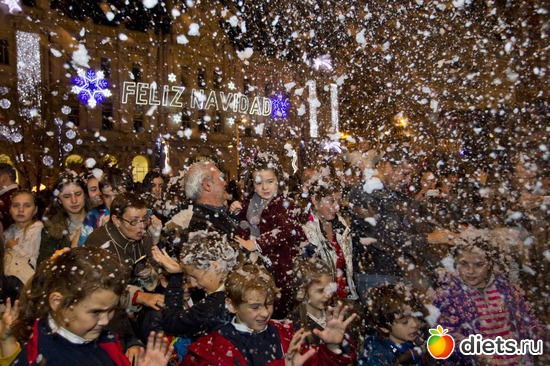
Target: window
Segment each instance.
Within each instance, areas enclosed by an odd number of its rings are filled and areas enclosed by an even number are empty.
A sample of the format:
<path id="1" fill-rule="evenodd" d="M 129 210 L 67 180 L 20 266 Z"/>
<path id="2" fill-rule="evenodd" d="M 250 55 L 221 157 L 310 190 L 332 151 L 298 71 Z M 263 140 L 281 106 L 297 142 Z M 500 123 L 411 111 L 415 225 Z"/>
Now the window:
<path id="1" fill-rule="evenodd" d="M 149 169 L 149 164 L 147 158 L 141 155 L 138 155 L 132 159 L 132 167 L 134 182 L 142 182 L 145 176 Z"/>
<path id="2" fill-rule="evenodd" d="M 191 113 L 188 111 L 183 111 L 182 113 L 181 124 L 181 128 L 185 130 L 186 129 L 191 129 Z"/>
<path id="3" fill-rule="evenodd" d="M 0 64 L 3 65 L 9 65 L 9 44 L 8 40 L 4 39 L 0 39 Z"/>
<path id="4" fill-rule="evenodd" d="M 244 89 L 243 93 L 244 95 L 248 95 L 250 86 L 250 82 L 248 77 L 246 76 L 244 76 L 243 81 L 243 89 Z"/>
<path id="5" fill-rule="evenodd" d="M 217 67 L 214 70 L 214 89 L 219 90 L 221 89 L 223 79 L 221 70 Z"/>
<path id="6" fill-rule="evenodd" d="M 103 102 L 102 107 L 102 130 L 113 130 L 113 107 L 112 102 Z"/>
<path id="7" fill-rule="evenodd" d="M 138 62 L 133 62 L 132 65 L 132 73 L 134 77 L 134 82 L 140 82 L 142 78 L 142 71 L 141 64 Z"/>
<path id="8" fill-rule="evenodd" d="M 111 75 L 111 60 L 110 58 L 102 57 L 101 60 L 101 69 L 104 73 L 104 78 L 106 79 L 110 79 Z"/>
<path id="9" fill-rule="evenodd" d="M 182 66 L 181 68 L 181 72 L 180 76 L 181 86 L 185 87 L 189 87 L 189 83 L 190 69 L 188 66 Z"/>
<path id="10" fill-rule="evenodd" d="M 207 132 L 207 126 L 205 121 L 206 111 L 204 110 L 198 110 L 198 118 L 197 122 L 198 124 L 198 128 L 199 132 Z"/>
<path id="11" fill-rule="evenodd" d="M 215 115 L 214 124 L 213 128 L 215 133 L 223 133 L 223 126 L 221 120 L 222 119 L 221 115 L 221 111 L 217 111 Z"/>
<path id="12" fill-rule="evenodd" d="M 136 133 L 140 133 L 144 132 L 143 122 L 143 118 L 142 115 L 135 115 L 133 119 L 133 122 L 134 130 Z"/>
<path id="13" fill-rule="evenodd" d="M 206 70 L 203 68 L 199 68 L 198 71 L 197 80 L 197 84 L 199 88 L 206 87 L 207 83 L 206 82 Z"/>
<path id="14" fill-rule="evenodd" d="M 80 104 L 78 100 L 74 94 L 73 93 L 69 99 L 69 106 L 71 110 L 67 117 L 68 121 L 72 122 L 75 126 L 80 126 Z"/>

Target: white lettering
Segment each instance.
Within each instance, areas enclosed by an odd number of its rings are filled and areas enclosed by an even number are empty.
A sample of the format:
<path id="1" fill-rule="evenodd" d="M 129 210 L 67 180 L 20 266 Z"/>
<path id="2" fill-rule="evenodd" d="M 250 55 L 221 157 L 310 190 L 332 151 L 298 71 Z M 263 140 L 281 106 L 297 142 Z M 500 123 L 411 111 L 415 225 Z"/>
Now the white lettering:
<path id="1" fill-rule="evenodd" d="M 539 355 L 543 354 L 543 340 L 524 340 L 518 341 L 514 339 L 505 339 L 500 336 L 495 337 L 495 339 L 484 339 L 481 335 L 477 334 L 475 335 L 471 335 L 467 338 L 461 341 L 459 347 L 460 352 L 464 355 L 535 355 Z"/>
<path id="2" fill-rule="evenodd" d="M 147 97 L 149 86 L 149 84 L 141 82 L 137 84 L 137 89 L 136 104 L 141 105 L 147 105 L 148 103 Z"/>
<path id="3" fill-rule="evenodd" d="M 262 115 L 264 116 L 268 116 L 271 114 L 272 110 L 272 103 L 270 99 L 268 98 L 263 98 L 263 104 Z"/>
<path id="4" fill-rule="evenodd" d="M 251 114 L 261 115 L 260 106 L 260 102 L 259 97 L 255 97 L 251 105 L 250 109 L 248 113 Z"/>
<path id="5" fill-rule="evenodd" d="M 215 91 L 211 91 L 206 102 L 205 109 L 209 109 L 212 106 L 214 106 L 217 111 L 219 109 L 218 104 L 218 103 Z"/>
<path id="6" fill-rule="evenodd" d="M 203 90 L 197 90 L 193 89 L 192 91 L 191 98 L 191 108 L 205 109 L 204 108 L 204 104 L 206 100 L 206 98 L 205 94 Z"/>
<path id="7" fill-rule="evenodd" d="M 160 101 L 161 100 L 157 99 L 157 86 L 156 82 L 152 83 L 151 83 L 150 87 L 149 100 L 149 104 L 152 105 L 160 105 Z"/>
<path id="8" fill-rule="evenodd" d="M 231 106 L 229 105 L 233 105 L 234 101 L 234 95 L 233 93 L 229 93 L 228 92 L 227 97 L 224 92 L 220 92 L 220 94 L 222 102 L 222 107 L 224 111 L 228 111 L 226 110 Z"/>
<path id="9" fill-rule="evenodd" d="M 243 114 L 247 113 L 249 105 L 249 100 L 247 96 L 242 94 L 239 94 L 239 113 L 243 113 Z"/>
<path id="10" fill-rule="evenodd" d="M 179 100 L 185 89 L 185 87 L 176 86 L 172 86 L 172 91 L 175 91 L 176 93 L 174 97 L 172 99 L 170 103 L 170 106 L 173 107 L 182 107 L 183 105 Z"/>
<path id="11" fill-rule="evenodd" d="M 121 103 L 123 104 L 127 104 L 127 101 L 128 95 L 135 95 L 136 90 L 135 89 L 136 85 L 135 82 L 124 82 L 123 85 L 122 99 Z"/>

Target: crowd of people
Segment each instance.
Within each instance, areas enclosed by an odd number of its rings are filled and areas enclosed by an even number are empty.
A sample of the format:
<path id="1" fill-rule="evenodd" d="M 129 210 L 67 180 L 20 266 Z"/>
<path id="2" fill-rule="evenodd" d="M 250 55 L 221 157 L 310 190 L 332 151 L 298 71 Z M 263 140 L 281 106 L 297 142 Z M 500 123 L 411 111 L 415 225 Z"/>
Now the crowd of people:
<path id="1" fill-rule="evenodd" d="M 343 166 L 325 158 L 298 174 L 299 184 L 289 185 L 292 180 L 273 153 L 257 153 L 248 161 L 239 182 L 228 182 L 216 160 L 201 160 L 190 165 L 179 177 L 166 177 L 157 170 L 150 171 L 138 186 L 127 170 L 111 166 L 88 173 L 62 172 L 51 188 L 52 199 L 45 203 L 34 193 L 17 186 L 15 166 L 0 163 L 1 281 L 0 364 L 63 365 L 148 365 L 530 365 L 549 361 L 543 354 L 462 354 L 457 344 L 474 334 L 490 339 L 541 341 L 548 348 L 549 184 L 546 160 L 520 154 L 512 159 L 509 173 L 498 164 L 468 167 L 447 161 L 428 166 L 402 146 L 382 151 L 370 149 L 348 153 Z M 440 325 L 456 340 L 457 348 L 447 359 L 434 359 L 427 348 L 428 330 Z"/>

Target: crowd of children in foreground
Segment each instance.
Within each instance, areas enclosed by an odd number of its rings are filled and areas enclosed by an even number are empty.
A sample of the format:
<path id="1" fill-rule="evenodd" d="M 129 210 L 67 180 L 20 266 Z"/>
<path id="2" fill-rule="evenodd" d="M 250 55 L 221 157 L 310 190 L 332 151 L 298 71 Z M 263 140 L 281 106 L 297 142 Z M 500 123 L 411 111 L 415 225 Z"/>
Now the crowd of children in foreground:
<path id="1" fill-rule="evenodd" d="M 19 283 L 7 284 L 8 276 L 2 276 L 2 297 L 5 301 L 0 330 L 0 364 L 61 365 L 199 365 L 427 365 L 441 363 L 452 365 L 531 365 L 544 359 L 530 354 L 494 354 L 467 356 L 458 351 L 459 343 L 474 333 L 488 339 L 543 341 L 547 348 L 547 327 L 538 320 L 522 294 L 495 263 L 495 246 L 482 235 L 454 236 L 450 271 L 427 291 L 389 276 L 358 294 L 351 277 L 353 250 L 347 224 L 339 215 L 339 192 L 324 179 L 314 182 L 305 224 L 291 201 L 279 193 L 280 173 L 272 162 L 264 162 L 251 170 L 251 194 L 242 202 L 235 202 L 217 213 L 234 217 L 240 224 L 232 237 L 214 230 L 189 232 L 180 227 L 181 232 L 160 237 L 161 222 L 148 211 L 153 205 L 133 194 L 123 175 L 113 169 L 100 179 L 104 202 L 93 210 L 88 206 L 90 190 L 80 179 L 65 174 L 56 184 L 55 198 L 46 223 L 36 220 L 37 206 L 35 195 L 23 190 L 12 195 L 10 210 L 15 223 L 5 231 L 6 247 L 10 252 L 10 268 L 20 268 Z M 449 331 L 456 341 L 457 348 L 446 360 L 435 360 L 427 350 L 427 329 L 438 324 Z M 206 189 L 225 195 L 223 177 L 214 175 L 213 163 L 202 164 L 209 176 L 198 183 Z M 389 254 L 377 266 L 401 265 L 404 249 Z M 383 242 L 360 243 L 378 250 Z M 32 238 L 42 230 L 40 243 Z M 23 272 L 26 264 L 37 271 Z M 136 333 L 142 341 L 128 335 Z"/>

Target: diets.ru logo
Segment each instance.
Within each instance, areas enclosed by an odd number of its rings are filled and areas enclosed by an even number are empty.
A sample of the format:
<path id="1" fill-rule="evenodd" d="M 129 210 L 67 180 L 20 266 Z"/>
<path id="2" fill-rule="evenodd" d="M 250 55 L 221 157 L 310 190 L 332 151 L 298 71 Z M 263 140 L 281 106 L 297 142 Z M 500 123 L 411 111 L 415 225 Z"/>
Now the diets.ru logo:
<path id="1" fill-rule="evenodd" d="M 447 329 L 443 329 L 439 324 L 436 329 L 428 329 L 431 335 L 427 341 L 427 349 L 431 356 L 437 359 L 446 359 L 450 356 L 453 351 L 455 346 L 455 341 L 449 334 L 445 334 L 449 331 Z"/>

